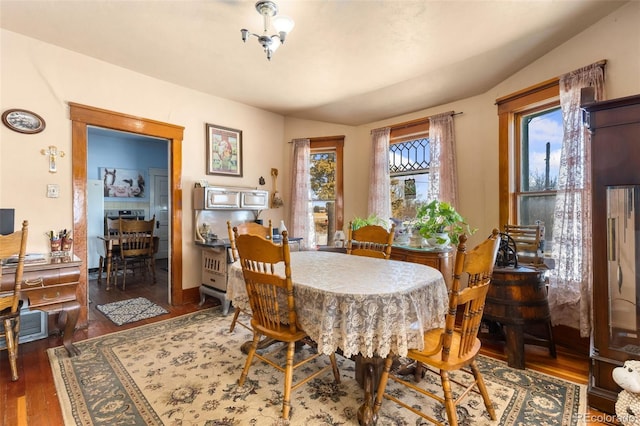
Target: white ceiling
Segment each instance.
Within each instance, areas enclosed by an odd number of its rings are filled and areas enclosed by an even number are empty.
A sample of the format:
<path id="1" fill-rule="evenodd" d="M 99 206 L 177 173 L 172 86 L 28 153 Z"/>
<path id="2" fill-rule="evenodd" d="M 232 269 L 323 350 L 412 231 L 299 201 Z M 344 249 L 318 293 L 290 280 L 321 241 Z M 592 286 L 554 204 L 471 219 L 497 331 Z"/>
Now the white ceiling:
<path id="1" fill-rule="evenodd" d="M 288 116 L 353 125 L 367 123 L 473 96 L 484 92 L 602 18 L 626 2 L 611 0 L 453 0 L 445 1 L 381 0 L 315 0 L 277 1 L 281 13 L 292 17 L 297 25 L 269 63 L 254 37 L 242 44 L 240 29 L 246 28 L 255 33 L 262 33 L 262 18 L 255 10 L 253 1 L 139 0 L 64 0 L 0 0 L 0 26 L 4 28 L 150 76 L 214 95 Z"/>

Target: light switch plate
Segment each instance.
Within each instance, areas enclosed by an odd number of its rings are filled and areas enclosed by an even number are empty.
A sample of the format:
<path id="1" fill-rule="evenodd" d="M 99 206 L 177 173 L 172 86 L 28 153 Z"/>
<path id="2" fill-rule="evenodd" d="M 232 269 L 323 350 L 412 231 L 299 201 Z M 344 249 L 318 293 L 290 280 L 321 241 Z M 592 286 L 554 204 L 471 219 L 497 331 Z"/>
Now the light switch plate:
<path id="1" fill-rule="evenodd" d="M 59 185 L 55 184 L 47 184 L 47 197 L 50 198 L 58 198 L 59 196 Z"/>

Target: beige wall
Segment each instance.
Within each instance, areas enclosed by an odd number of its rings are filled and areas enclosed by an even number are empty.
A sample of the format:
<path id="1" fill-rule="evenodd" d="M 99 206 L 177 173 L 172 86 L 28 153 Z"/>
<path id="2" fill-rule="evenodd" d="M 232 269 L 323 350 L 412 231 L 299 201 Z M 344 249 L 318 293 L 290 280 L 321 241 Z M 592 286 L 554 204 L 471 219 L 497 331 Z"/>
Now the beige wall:
<path id="1" fill-rule="evenodd" d="M 495 99 L 606 58 L 606 95 L 608 99 L 640 94 L 640 2 L 631 2 L 583 32 L 485 93 L 478 96 L 353 128 L 291 119 L 285 119 L 285 138 L 313 137 L 336 134 L 346 134 L 345 151 L 345 222 L 354 216 L 367 216 L 367 204 L 370 148 L 369 130 L 451 110 L 464 113 L 455 117 L 456 149 L 458 161 L 460 211 L 479 232 L 470 240 L 470 244 L 475 244 L 488 235 L 493 227 L 500 226 L 498 219 L 498 123 Z"/>
<path id="2" fill-rule="evenodd" d="M 200 282 L 200 251 L 193 246 L 192 228 L 191 189 L 197 180 L 204 179 L 216 184 L 257 187 L 260 175 L 266 178 L 265 189 L 271 189 L 270 168 L 282 169 L 284 163 L 282 150 L 284 121 L 282 116 L 154 79 L 14 33 L 1 30 L 0 109 L 23 108 L 38 113 L 47 121 L 45 131 L 34 135 L 24 135 L 0 126 L 0 207 L 15 207 L 17 224 L 24 218 L 30 220 L 29 252 L 48 252 L 46 229 L 72 229 L 71 152 L 71 129 L 67 102 L 74 102 L 178 125 L 184 127 L 182 182 L 184 190 L 183 211 L 183 288 L 197 287 Z M 243 130 L 244 164 L 242 178 L 208 176 L 205 172 L 205 122 Z M 39 151 L 54 144 L 67 155 L 58 161 L 58 173 L 49 174 L 47 159 Z M 46 198 L 46 184 L 59 184 L 60 198 Z M 281 209 L 261 215 L 263 219 L 280 220 L 282 213 Z"/>
<path id="3" fill-rule="evenodd" d="M 71 169 L 71 134 L 67 102 L 74 102 L 184 126 L 183 163 L 184 210 L 183 239 L 183 288 L 190 288 L 199 285 L 200 257 L 192 242 L 191 189 L 194 182 L 201 179 L 224 185 L 256 186 L 260 175 L 267 179 L 266 189 L 271 189 L 270 168 L 280 169 L 279 187 L 287 203 L 289 195 L 291 145 L 286 142 L 294 138 L 336 135 L 345 135 L 345 220 L 367 214 L 368 179 L 371 129 L 451 110 L 464 112 L 455 118 L 460 186 L 460 209 L 472 225 L 480 229 L 475 238 L 483 237 L 498 223 L 497 122 L 495 99 L 534 84 L 602 59 L 607 59 L 606 80 L 607 98 L 640 94 L 640 2 L 630 2 L 584 32 L 487 92 L 475 97 L 358 127 L 347 126 L 288 118 L 157 80 L 4 30 L 0 31 L 0 109 L 25 108 L 40 114 L 48 122 L 45 131 L 35 135 L 22 135 L 0 125 L 0 207 L 16 207 L 16 219 L 28 218 L 31 223 L 29 251 L 47 251 L 46 229 L 72 228 Z M 224 178 L 205 175 L 204 126 L 206 122 L 242 129 L 244 133 L 244 178 Z M 47 162 L 40 150 L 54 144 L 67 155 L 59 161 L 57 174 L 48 173 Z M 277 222 L 289 213 L 286 208 L 264 213 L 262 217 Z M 47 183 L 60 184 L 60 198 L 50 199 L 45 197 Z"/>

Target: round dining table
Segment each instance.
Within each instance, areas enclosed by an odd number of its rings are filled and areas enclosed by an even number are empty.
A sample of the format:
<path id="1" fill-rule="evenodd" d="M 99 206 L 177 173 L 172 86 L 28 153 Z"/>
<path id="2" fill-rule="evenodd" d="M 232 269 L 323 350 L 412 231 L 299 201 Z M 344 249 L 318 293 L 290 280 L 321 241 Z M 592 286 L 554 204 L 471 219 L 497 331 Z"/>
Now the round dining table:
<path id="1" fill-rule="evenodd" d="M 328 355 L 340 350 L 343 356 L 348 358 L 354 356 L 356 360 L 380 360 L 390 353 L 405 356 L 409 349 L 424 349 L 423 335 L 425 331 L 443 326 L 448 303 L 448 292 L 442 273 L 434 268 L 421 264 L 320 251 L 291 252 L 291 271 L 297 317 L 301 327 L 317 344 L 318 351 Z M 240 263 L 231 264 L 227 289 L 228 295 L 234 306 L 244 309 L 250 309 Z M 371 390 L 366 388 L 376 386 L 375 377 L 370 377 L 368 386 L 365 378 L 365 405 L 368 406 Z M 275 272 L 284 275 L 284 266 L 281 262 Z M 364 406 L 360 409 L 370 412 L 369 407 Z M 375 374 L 366 369 L 365 374 Z"/>

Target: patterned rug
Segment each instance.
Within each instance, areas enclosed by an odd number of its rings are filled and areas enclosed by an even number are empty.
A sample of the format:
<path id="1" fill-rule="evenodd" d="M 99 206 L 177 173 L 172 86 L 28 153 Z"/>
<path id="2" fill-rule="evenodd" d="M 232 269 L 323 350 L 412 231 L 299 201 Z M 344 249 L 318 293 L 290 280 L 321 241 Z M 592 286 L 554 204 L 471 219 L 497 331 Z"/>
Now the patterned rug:
<path id="1" fill-rule="evenodd" d="M 97 305 L 96 309 L 103 313 L 109 319 L 117 325 L 121 325 L 169 313 L 167 310 L 143 297 L 114 302 L 102 305 Z"/>
<path id="2" fill-rule="evenodd" d="M 244 327 L 236 327 L 233 333 L 229 333 L 230 317 L 221 316 L 220 306 L 191 314 L 75 343 L 82 354 L 70 359 L 62 347 L 48 349 L 48 353 L 66 425 L 109 425 L 118 424 L 141 425 L 357 425 L 357 409 L 362 403 L 363 391 L 354 379 L 354 362 L 337 355 L 342 383 L 336 386 L 330 372 L 307 383 L 292 393 L 291 420 L 286 422 L 279 418 L 282 405 L 282 374 L 270 366 L 255 360 L 244 387 L 236 385 L 246 358 L 239 347 L 252 336 Z M 532 371 L 511 369 L 505 363 L 480 356 L 479 363 L 498 415 L 498 421 L 490 421 L 479 395 L 471 394 L 457 411 L 460 425 L 575 425 L 585 412 L 585 387 Z M 421 425 L 426 423 L 409 411 L 384 400 L 377 425 Z M 390 382 L 390 388 L 403 399 L 427 409 L 438 418 L 445 419 L 446 412 L 429 401 L 419 400 Z M 420 383 L 435 389 L 440 387 L 439 378 L 435 376 Z M 313 362 L 329 363 L 325 356 Z M 310 363 L 309 369 L 317 367 Z"/>

